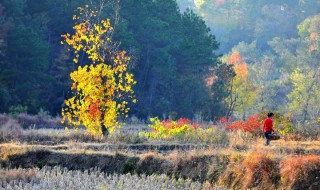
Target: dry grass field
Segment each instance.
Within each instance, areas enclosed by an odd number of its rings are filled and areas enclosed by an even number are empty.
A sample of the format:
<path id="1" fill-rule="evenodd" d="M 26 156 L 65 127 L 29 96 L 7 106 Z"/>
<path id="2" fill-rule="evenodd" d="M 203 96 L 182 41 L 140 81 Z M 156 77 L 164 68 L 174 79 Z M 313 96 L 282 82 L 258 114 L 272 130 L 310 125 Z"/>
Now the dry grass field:
<path id="1" fill-rule="evenodd" d="M 58 129 L 24 129 L 17 127 L 12 127 L 16 132 L 2 126 L 0 149 L 0 189 L 45 189 L 49 187 L 53 189 L 320 189 L 320 139 L 298 138 L 288 135 L 277 141 L 272 141 L 270 146 L 264 146 L 264 138 L 255 137 L 243 132 L 231 132 L 217 133 L 221 137 L 211 136 L 220 139 L 210 143 L 192 139 L 185 139 L 181 141 L 175 140 L 166 141 L 156 139 L 152 140 L 139 136 L 138 132 L 146 129 L 146 125 L 135 124 L 124 127 L 122 132 L 117 132 L 105 138 L 97 138 L 82 130 L 77 131 Z M 17 125 L 13 120 L 9 126 Z"/>

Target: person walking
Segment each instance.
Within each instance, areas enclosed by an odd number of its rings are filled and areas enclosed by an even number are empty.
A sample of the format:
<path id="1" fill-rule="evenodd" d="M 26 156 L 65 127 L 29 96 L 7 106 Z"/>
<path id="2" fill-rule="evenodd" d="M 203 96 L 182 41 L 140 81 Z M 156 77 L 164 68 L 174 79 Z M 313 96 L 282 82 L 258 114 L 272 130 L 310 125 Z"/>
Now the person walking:
<path id="1" fill-rule="evenodd" d="M 263 133 L 264 131 L 264 136 L 266 137 L 266 141 L 265 146 L 269 146 L 270 144 L 271 137 L 269 136 L 274 132 L 273 127 L 273 122 L 272 117 L 275 115 L 271 112 L 267 114 L 267 117 L 264 122 Z"/>

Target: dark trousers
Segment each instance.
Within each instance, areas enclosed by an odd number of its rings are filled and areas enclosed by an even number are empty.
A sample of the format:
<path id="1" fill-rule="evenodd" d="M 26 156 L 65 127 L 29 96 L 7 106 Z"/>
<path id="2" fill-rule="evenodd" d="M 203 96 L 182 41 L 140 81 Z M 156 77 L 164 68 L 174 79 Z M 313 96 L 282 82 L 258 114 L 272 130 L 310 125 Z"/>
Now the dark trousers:
<path id="1" fill-rule="evenodd" d="M 271 136 L 272 132 L 264 132 L 264 136 L 266 137 L 266 141 L 265 145 L 269 145 L 270 143 L 270 134 Z"/>

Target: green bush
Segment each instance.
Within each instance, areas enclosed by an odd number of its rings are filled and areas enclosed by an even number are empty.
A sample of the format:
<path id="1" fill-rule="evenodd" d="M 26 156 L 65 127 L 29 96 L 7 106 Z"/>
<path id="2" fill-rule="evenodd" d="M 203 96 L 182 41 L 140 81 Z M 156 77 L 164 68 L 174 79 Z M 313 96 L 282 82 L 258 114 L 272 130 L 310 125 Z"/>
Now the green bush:
<path id="1" fill-rule="evenodd" d="M 19 114 L 24 113 L 26 114 L 28 109 L 28 107 L 26 106 L 18 105 L 16 106 L 11 106 L 9 109 L 9 114 L 16 118 Z"/>
<path id="2" fill-rule="evenodd" d="M 195 123 L 190 120 L 185 118 L 181 118 L 177 121 L 168 120 L 164 121 L 161 121 L 157 118 L 150 118 L 152 124 L 148 125 L 151 129 L 150 131 L 146 132 L 140 132 L 139 135 L 152 139 L 168 140 L 186 143 L 199 143 L 218 144 L 229 145 L 229 139 L 225 130 L 221 129 L 216 126 L 206 126 L 196 123 Z"/>

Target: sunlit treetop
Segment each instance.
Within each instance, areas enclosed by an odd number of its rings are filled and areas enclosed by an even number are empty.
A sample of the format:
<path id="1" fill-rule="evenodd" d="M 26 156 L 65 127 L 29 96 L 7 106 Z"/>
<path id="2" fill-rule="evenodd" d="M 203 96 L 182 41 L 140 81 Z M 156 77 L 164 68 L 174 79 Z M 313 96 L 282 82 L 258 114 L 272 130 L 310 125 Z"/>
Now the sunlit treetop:
<path id="1" fill-rule="evenodd" d="M 247 63 L 243 61 L 241 56 L 239 52 L 238 51 L 234 51 L 229 57 L 227 61 L 228 64 L 234 65 L 235 74 L 241 78 L 245 78 L 248 74 L 248 72 Z"/>
<path id="2" fill-rule="evenodd" d="M 78 8 L 80 16 L 74 15 L 73 18 L 76 22 L 76 25 L 72 28 L 76 31 L 72 36 L 68 33 L 64 35 L 60 35 L 65 39 L 65 43 L 63 40 L 61 43 L 62 44 L 66 43 L 74 49 L 75 58 L 72 60 L 76 63 L 78 63 L 79 56 L 79 52 L 82 51 L 89 55 L 88 58 L 91 59 L 93 64 L 97 62 L 103 62 L 108 55 L 105 55 L 106 51 L 101 51 L 101 46 L 110 47 L 112 43 L 111 40 L 111 36 L 113 32 L 113 28 L 110 23 L 110 19 L 102 20 L 96 19 L 98 12 L 90 10 L 87 5 L 84 9 L 80 7 Z"/>
<path id="3" fill-rule="evenodd" d="M 301 38 L 306 41 L 309 49 L 309 52 L 316 51 L 320 51 L 320 36 L 319 38 L 320 32 L 320 15 L 317 15 L 306 19 L 299 25 L 298 26 L 298 32 Z"/>

